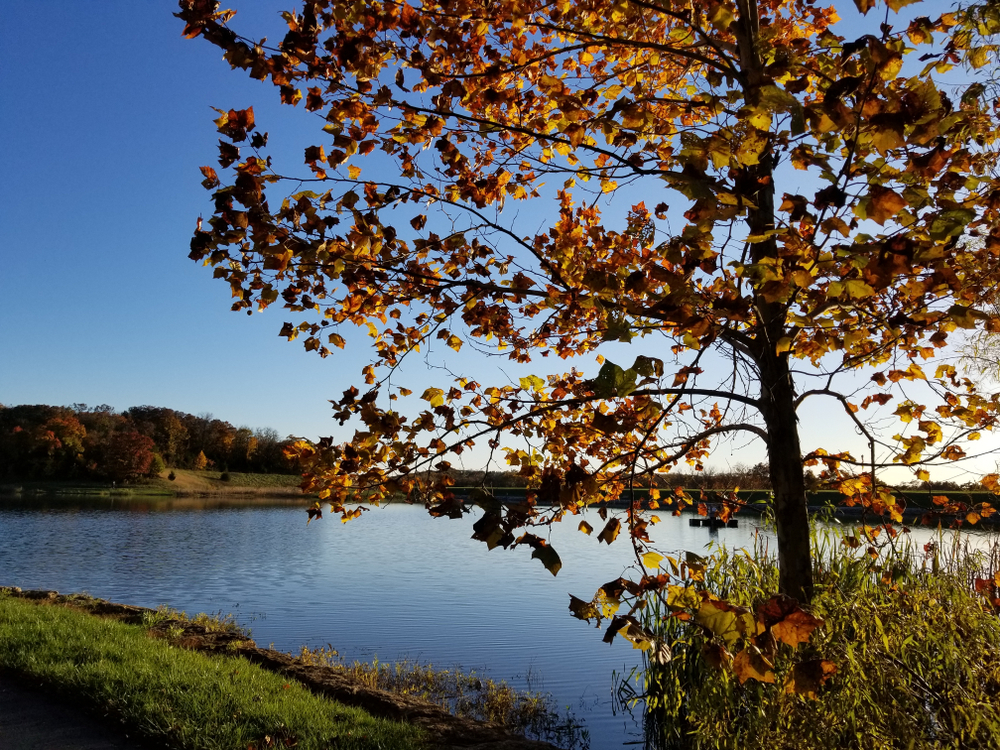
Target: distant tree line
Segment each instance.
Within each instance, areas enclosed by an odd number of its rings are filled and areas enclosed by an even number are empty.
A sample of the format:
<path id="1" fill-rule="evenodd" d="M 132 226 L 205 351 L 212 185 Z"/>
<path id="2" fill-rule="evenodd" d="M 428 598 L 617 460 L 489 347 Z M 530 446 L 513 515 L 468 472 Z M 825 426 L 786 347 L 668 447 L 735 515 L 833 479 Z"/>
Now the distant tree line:
<path id="1" fill-rule="evenodd" d="M 107 405 L 91 407 L 81 403 L 67 407 L 40 405 L 0 406 L 0 479 L 59 479 L 96 478 L 125 482 L 156 474 L 168 467 L 263 473 L 288 473 L 296 470 L 284 455 L 283 448 L 295 438 L 280 438 L 275 429 L 238 427 L 209 415 L 196 416 L 162 407 L 138 406 L 119 412 Z"/>
<path id="2" fill-rule="evenodd" d="M 693 472 L 673 471 L 668 474 L 656 476 L 658 488 L 673 488 L 678 486 L 688 489 L 706 489 L 723 490 L 737 488 L 752 490 L 767 490 L 771 489 L 767 464 L 759 463 L 753 466 L 738 464 L 730 469 L 724 471 L 707 468 L 701 471 Z M 458 470 L 452 469 L 448 472 L 452 477 L 456 486 L 465 487 L 483 486 L 490 487 L 525 487 L 525 479 L 517 472 Z M 820 479 L 813 474 L 809 474 L 812 484 L 811 489 L 818 485 Z"/>
<path id="3" fill-rule="evenodd" d="M 679 487 L 689 490 L 731 490 L 735 488 L 746 490 L 771 490 L 768 465 L 762 462 L 752 465 L 738 463 L 724 470 L 707 467 L 700 471 L 675 471 L 655 477 L 657 485 L 661 490 Z M 525 478 L 515 471 L 481 471 L 450 469 L 449 473 L 458 487 L 480 487 L 509 488 L 525 486 Z M 942 491 L 981 490 L 978 482 L 972 481 L 965 483 L 937 480 L 939 481 L 910 482 L 899 487 L 912 490 Z M 807 491 L 823 490 L 825 486 L 822 476 L 807 469 L 804 476 Z"/>

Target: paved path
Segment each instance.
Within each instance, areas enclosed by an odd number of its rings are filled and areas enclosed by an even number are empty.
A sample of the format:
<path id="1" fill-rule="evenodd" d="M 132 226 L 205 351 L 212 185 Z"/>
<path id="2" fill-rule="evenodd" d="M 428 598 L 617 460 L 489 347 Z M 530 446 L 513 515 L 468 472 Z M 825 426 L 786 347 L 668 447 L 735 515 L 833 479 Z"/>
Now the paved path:
<path id="1" fill-rule="evenodd" d="M 46 694 L 43 690 L 28 687 L 0 673 L 0 750 L 145 750 L 151 746 L 128 736 L 122 728 L 109 721 L 103 721 L 69 705 L 64 700 Z"/>

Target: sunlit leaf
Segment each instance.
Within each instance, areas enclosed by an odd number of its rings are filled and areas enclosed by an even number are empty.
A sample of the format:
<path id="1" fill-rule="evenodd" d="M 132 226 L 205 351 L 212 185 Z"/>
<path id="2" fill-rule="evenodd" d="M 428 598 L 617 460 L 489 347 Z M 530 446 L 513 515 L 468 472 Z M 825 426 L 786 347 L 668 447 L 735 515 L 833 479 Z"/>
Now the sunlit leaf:
<path id="1" fill-rule="evenodd" d="M 660 564 L 663 560 L 664 556 L 656 552 L 651 551 L 643 554 L 641 557 L 643 564 L 646 568 L 653 569 L 658 568 Z"/>
<path id="2" fill-rule="evenodd" d="M 598 536 L 598 539 L 603 542 L 610 545 L 617 537 L 621 528 L 621 524 L 619 520 L 615 518 L 611 518 L 607 523 Z"/>

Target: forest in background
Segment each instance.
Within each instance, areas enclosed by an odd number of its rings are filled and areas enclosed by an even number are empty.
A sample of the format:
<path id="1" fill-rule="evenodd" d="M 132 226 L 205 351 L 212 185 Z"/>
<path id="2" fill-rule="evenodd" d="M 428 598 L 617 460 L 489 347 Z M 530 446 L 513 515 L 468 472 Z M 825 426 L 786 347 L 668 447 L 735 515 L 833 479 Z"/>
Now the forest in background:
<path id="1" fill-rule="evenodd" d="M 163 407 L 137 406 L 119 412 L 109 405 L 90 407 L 83 403 L 66 406 L 34 405 L 0 406 L 0 480 L 59 480 L 88 479 L 127 482 L 158 474 L 167 468 L 201 469 L 253 473 L 300 473 L 296 464 L 284 455 L 284 448 L 300 438 L 293 436 L 281 437 L 273 428 L 236 427 L 209 414 L 197 416 Z M 656 485 L 661 488 L 771 490 L 766 463 L 751 466 L 739 464 L 723 469 L 706 468 L 701 471 L 676 471 L 657 477 Z M 447 472 L 458 487 L 485 486 L 499 488 L 525 487 L 526 479 L 518 472 L 451 469 Z M 911 482 L 910 489 L 958 490 L 964 487 L 954 482 Z M 807 471 L 807 489 L 814 491 L 824 488 L 819 476 Z"/>
<path id="2" fill-rule="evenodd" d="M 69 479 L 90 479 L 130 482 L 146 476 L 154 476 L 168 467 L 258 473 L 293 473 L 295 469 L 282 450 L 297 437 L 281 437 L 274 429 L 238 427 L 209 415 L 196 416 L 164 407 L 138 406 L 119 412 L 107 405 L 89 407 L 85 403 L 68 406 L 30 405 L 0 406 L 0 479 L 12 480 Z"/>

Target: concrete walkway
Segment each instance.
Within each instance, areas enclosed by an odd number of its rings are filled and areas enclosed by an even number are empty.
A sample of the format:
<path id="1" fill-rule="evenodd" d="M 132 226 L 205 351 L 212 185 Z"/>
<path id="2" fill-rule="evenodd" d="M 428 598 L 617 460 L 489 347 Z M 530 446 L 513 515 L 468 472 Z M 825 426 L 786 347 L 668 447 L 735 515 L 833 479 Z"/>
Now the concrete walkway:
<path id="1" fill-rule="evenodd" d="M 44 690 L 27 686 L 4 674 L 0 674 L 0 750 L 148 750 L 151 746 L 127 735 L 124 729 L 110 721 L 105 721 L 69 705 L 57 696 L 47 695 Z"/>

